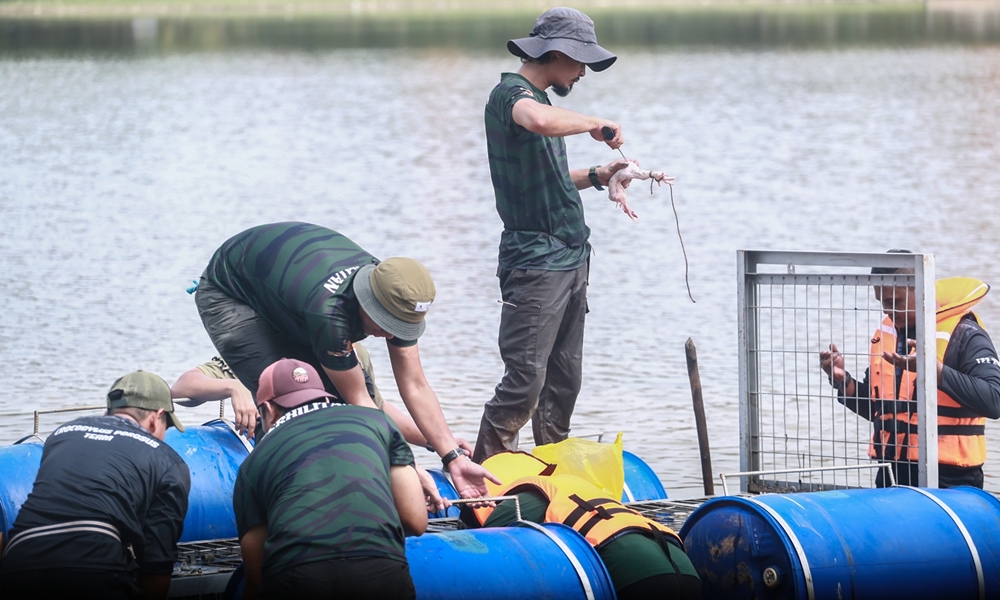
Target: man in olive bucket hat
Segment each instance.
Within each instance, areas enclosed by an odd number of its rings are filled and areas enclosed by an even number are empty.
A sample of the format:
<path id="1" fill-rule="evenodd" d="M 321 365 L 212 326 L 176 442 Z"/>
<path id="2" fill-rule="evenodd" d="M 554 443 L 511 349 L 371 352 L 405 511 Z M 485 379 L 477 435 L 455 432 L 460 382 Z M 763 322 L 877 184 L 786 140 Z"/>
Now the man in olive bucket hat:
<path id="1" fill-rule="evenodd" d="M 478 463 L 503 450 L 517 450 L 518 431 L 531 419 L 536 445 L 561 441 L 568 436 L 571 418 L 581 385 L 583 339 L 591 246 L 579 190 L 591 187 L 602 191 L 614 172 L 628 165 L 622 158 L 602 166 L 569 170 L 563 137 L 584 133 L 616 150 L 623 144 L 621 126 L 613 121 L 551 106 L 547 88 L 564 97 L 589 69 L 602 72 L 615 62 L 616 56 L 598 45 L 592 19 L 576 9 L 561 7 L 552 9 L 539 16 L 529 37 L 509 40 L 506 47 L 523 62 L 517 73 L 504 73 L 491 93 L 484 113 L 489 163 L 498 212 L 505 227 L 500 239 L 498 271 L 503 303 L 498 343 L 506 371 L 492 398 L 485 406 L 473 459 Z"/>
<path id="2" fill-rule="evenodd" d="M 375 408 L 352 344 L 369 336 L 385 338 L 399 394 L 424 439 L 412 443 L 424 443 L 438 453 L 463 498 L 486 495 L 485 478 L 495 480 L 484 468 L 471 462 L 446 423 L 437 397 L 424 375 L 416 342 L 425 329 L 425 318 L 435 298 L 435 286 L 427 269 L 411 258 L 390 258 L 382 262 L 342 234 L 311 223 L 284 222 L 256 226 L 231 237 L 215 252 L 197 286 L 196 302 L 203 323 L 217 351 L 256 399 L 261 372 L 280 358 L 294 358 L 313 365 L 331 396 L 338 402 Z M 432 477 L 418 467 L 422 485 L 437 511 L 445 508 Z M 390 414 L 401 429 L 407 429 L 396 414 Z"/>

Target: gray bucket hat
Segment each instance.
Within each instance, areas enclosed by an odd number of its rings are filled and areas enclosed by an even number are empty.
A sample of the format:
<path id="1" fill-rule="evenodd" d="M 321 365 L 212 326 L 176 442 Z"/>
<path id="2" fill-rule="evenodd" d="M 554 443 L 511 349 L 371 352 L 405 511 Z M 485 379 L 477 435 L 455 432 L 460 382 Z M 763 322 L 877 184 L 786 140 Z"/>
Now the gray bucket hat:
<path id="1" fill-rule="evenodd" d="M 596 72 L 605 70 L 616 61 L 617 56 L 598 45 L 593 21 L 585 14 L 575 9 L 564 7 L 557 7 L 547 11 L 538 18 L 529 37 L 509 40 L 506 47 L 512 54 L 524 58 L 538 58 L 549 51 L 559 51 L 573 59 L 585 64 Z"/>

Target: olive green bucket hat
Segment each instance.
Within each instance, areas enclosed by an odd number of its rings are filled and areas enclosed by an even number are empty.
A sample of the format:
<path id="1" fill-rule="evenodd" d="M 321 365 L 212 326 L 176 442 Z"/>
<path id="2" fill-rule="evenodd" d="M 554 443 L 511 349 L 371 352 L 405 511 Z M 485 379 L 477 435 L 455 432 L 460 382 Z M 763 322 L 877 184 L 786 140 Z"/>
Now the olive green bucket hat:
<path id="1" fill-rule="evenodd" d="M 361 308 L 379 327 L 396 338 L 407 341 L 417 340 L 425 330 L 425 317 L 435 297 L 436 290 L 430 274 L 422 264 L 414 259 L 395 257 L 386 260 L 377 265 L 365 265 L 355 276 L 353 287 Z"/>
<path id="2" fill-rule="evenodd" d="M 168 425 L 172 425 L 182 432 L 186 429 L 175 414 L 170 388 L 163 379 L 152 373 L 140 370 L 123 376 L 114 382 L 107 395 L 107 409 L 133 407 L 154 411 L 162 408 L 166 413 Z"/>

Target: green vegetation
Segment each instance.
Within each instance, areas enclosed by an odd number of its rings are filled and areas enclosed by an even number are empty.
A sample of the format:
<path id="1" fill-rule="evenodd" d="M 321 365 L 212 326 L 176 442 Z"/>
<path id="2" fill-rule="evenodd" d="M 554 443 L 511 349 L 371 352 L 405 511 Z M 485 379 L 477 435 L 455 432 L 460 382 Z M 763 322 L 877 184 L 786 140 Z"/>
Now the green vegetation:
<path id="1" fill-rule="evenodd" d="M 337 18 L 344 17 L 374 19 L 463 19 L 502 16 L 508 17 L 537 14 L 551 4 L 537 0 L 503 0 L 495 3 L 478 0 L 294 0 L 287 2 L 273 0 L 0 0 L 0 18 L 53 19 L 160 17 L 179 17 L 270 18 L 297 19 L 315 17 Z M 884 12 L 924 10 L 924 2 L 912 0 L 873 0 L 859 3 L 849 0 L 792 0 L 792 4 L 770 0 L 708 0 L 707 6 L 704 0 L 630 0 L 622 5 L 612 7 L 604 0 L 578 0 L 567 3 L 593 16 L 666 10 L 679 12 L 724 10 L 728 12 L 766 11 L 771 12 L 850 12 L 874 10 Z"/>
<path id="2" fill-rule="evenodd" d="M 501 52 L 510 37 L 527 34 L 535 17 L 546 7 L 538 0 L 510 0 L 483 5 L 481 0 L 320 0 L 285 3 L 267 0 L 0 0 L 0 52 L 136 52 L 215 51 L 223 49 L 271 49 L 317 51 L 338 48 L 449 48 Z M 628 6 L 607 6 L 604 0 L 569 1 L 594 17 L 601 42 L 615 49 L 705 46 L 728 46 L 745 48 L 878 46 L 909 46 L 931 44 L 1000 44 L 1000 0 L 979 0 L 963 9 L 952 2 L 795 0 L 779 4 L 774 0 L 706 0 L 712 5 L 694 4 L 703 0 L 623 0 Z"/>

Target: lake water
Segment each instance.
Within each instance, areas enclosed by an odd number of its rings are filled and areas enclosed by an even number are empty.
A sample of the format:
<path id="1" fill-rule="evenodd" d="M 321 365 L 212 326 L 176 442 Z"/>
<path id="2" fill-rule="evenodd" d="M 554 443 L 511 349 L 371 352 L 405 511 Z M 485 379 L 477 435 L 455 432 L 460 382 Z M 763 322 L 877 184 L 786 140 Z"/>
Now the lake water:
<path id="1" fill-rule="evenodd" d="M 485 154 L 482 107 L 500 72 L 518 67 L 501 42 L 529 31 L 533 16 L 492 23 L 482 36 L 385 36 L 390 42 L 315 43 L 328 37 L 274 25 L 277 35 L 260 34 L 265 25 L 196 25 L 147 19 L 101 25 L 0 21 L 0 299 L 0 444 L 31 433 L 33 409 L 100 403 L 115 377 L 140 367 L 172 380 L 214 354 L 186 288 L 221 242 L 246 227 L 269 221 L 306 220 L 341 230 L 379 257 L 409 255 L 427 264 L 439 293 L 421 348 L 424 365 L 455 433 L 474 440 L 483 405 L 503 371 L 495 343 L 500 310 L 495 268 L 499 230 Z M 896 17 L 757 18 L 757 27 L 736 27 L 698 37 L 666 15 L 597 32 L 621 58 L 608 72 L 589 74 L 557 105 L 622 122 L 627 154 L 677 177 L 675 200 L 690 266 L 691 303 L 667 188 L 628 191 L 640 219 L 633 223 L 599 191 L 583 191 L 594 246 L 583 388 L 574 419 L 574 434 L 624 431 L 625 447 L 649 462 L 674 498 L 702 496 L 700 464 L 684 352 L 689 336 L 697 344 L 715 473 L 738 471 L 736 265 L 737 249 L 881 251 L 894 246 L 935 254 L 938 276 L 969 275 L 1000 285 L 996 240 L 1000 219 L 1000 28 L 992 18 L 942 21 L 901 11 Z M 611 162 L 618 154 L 583 136 L 567 140 L 573 167 Z M 1000 423 L 990 422 L 987 489 L 1000 490 Z M 370 343 L 385 396 L 396 398 L 384 348 Z M 1000 328 L 1000 299 L 990 296 L 979 306 L 987 327 Z M 674 37 L 635 40 L 643 25 L 673 24 Z M 215 406 L 184 411 L 188 423 L 207 420 L 218 412 Z M 64 417 L 42 417 L 43 434 Z M 420 462 L 434 467 L 434 458 L 421 451 Z"/>

